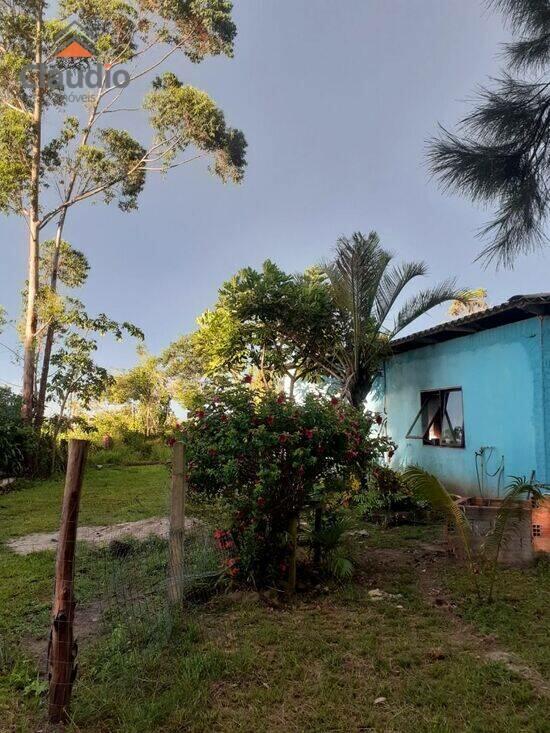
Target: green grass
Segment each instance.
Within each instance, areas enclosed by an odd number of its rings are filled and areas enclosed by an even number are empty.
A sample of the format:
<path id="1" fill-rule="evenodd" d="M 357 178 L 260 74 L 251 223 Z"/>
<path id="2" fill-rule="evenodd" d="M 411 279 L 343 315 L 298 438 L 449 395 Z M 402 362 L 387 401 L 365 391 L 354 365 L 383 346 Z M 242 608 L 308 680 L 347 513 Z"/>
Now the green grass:
<path id="1" fill-rule="evenodd" d="M 111 467 L 100 469 L 90 468 L 86 473 L 80 508 L 80 524 L 98 525 L 126 521 L 134 521 L 152 516 L 166 514 L 168 504 L 169 472 L 165 466 L 144 466 L 119 468 Z M 63 478 L 57 478 L 45 481 L 21 481 L 16 490 L 0 496 L 0 540 L 33 532 L 52 531 L 58 529 L 63 489 Z"/>
<path id="2" fill-rule="evenodd" d="M 492 604 L 480 604 L 473 595 L 471 585 L 465 573 L 455 566 L 447 567 L 442 576 L 454 600 L 458 605 L 458 611 L 463 618 L 484 633 L 495 635 L 503 648 L 516 654 L 550 680 L 550 565 L 546 562 L 540 562 L 533 568 L 517 570 L 511 569 L 503 569 L 499 571 L 496 598 Z"/>
<path id="3" fill-rule="evenodd" d="M 419 566 L 399 560 L 439 537 L 438 527 L 403 527 L 385 530 L 369 526 L 369 536 L 362 544 L 367 564 L 354 583 L 299 596 L 293 606 L 273 609 L 259 602 L 253 594 L 221 597 L 178 618 L 173 629 L 163 625 L 160 611 L 149 606 L 137 637 L 123 614 L 112 618 L 102 634 L 79 651 L 80 670 L 73 701 L 74 730 L 89 733 L 174 733 L 181 731 L 368 731 L 404 733 L 482 733 L 496 730 L 549 733 L 550 704 L 531 684 L 498 663 L 488 663 L 475 633 L 458 633 L 468 623 L 474 632 L 494 635 L 500 648 L 517 653 L 526 663 L 546 674 L 549 669 L 550 579 L 547 565 L 524 571 L 499 570 L 497 603 L 481 608 L 472 599 L 464 572 L 442 559 L 430 566 L 430 584 L 436 583 L 458 603 L 452 624 L 448 613 L 428 604 Z M 0 730 L 34 733 L 44 727 L 44 687 L 24 640 L 44 635 L 47 629 L 52 590 L 54 552 L 19 557 L 0 546 Z M 166 513 L 169 475 L 163 467 L 89 469 L 82 499 L 81 524 L 107 524 Z M 26 483 L 17 491 L 0 497 L 0 540 L 31 532 L 57 529 L 63 481 Z M 108 550 L 78 548 L 77 613 L 106 591 Z M 156 540 L 145 543 L 135 567 L 145 585 L 163 571 L 163 545 Z M 223 509 L 193 502 L 188 513 L 217 523 Z M 367 591 L 375 586 L 402 597 L 373 603 Z"/>

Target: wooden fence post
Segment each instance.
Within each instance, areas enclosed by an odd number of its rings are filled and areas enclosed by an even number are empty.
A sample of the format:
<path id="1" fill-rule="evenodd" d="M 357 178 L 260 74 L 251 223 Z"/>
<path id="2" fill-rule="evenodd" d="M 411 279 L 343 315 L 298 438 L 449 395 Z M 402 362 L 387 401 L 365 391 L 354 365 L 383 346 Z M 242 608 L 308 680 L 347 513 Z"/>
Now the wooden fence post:
<path id="1" fill-rule="evenodd" d="M 55 588 L 48 655 L 49 679 L 49 719 L 51 723 L 68 723 L 72 686 L 76 673 L 76 645 L 73 639 L 73 629 L 74 611 L 76 603 L 74 596 L 74 565 L 80 498 L 89 441 L 81 440 L 70 440 L 60 528 L 59 533 L 56 563 Z"/>
<path id="2" fill-rule="evenodd" d="M 172 603 L 180 603 L 183 599 L 183 577 L 185 518 L 185 502 L 187 485 L 186 474 L 186 461 L 184 445 L 177 441 L 173 446 L 172 451 L 171 507 L 170 514 L 169 545 L 169 598 Z"/>

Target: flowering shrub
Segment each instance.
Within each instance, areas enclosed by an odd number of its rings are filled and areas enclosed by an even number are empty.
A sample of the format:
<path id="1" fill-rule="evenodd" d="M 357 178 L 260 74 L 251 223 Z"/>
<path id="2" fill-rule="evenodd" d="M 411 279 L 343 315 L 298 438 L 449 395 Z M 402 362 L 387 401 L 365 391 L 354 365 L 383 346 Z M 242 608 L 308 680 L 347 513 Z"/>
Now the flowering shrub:
<path id="1" fill-rule="evenodd" d="M 181 436 L 187 448 L 189 483 L 193 490 L 212 497 L 222 495 L 231 501 L 234 511 L 230 531 L 237 548 L 230 574 L 245 579 L 253 577 L 257 585 L 275 581 L 288 571 L 291 552 L 288 536 L 289 525 L 304 509 L 317 504 L 327 495 L 347 497 L 352 475 L 362 475 L 392 447 L 391 440 L 375 436 L 372 428 L 374 419 L 337 400 L 308 396 L 299 404 L 282 393 L 253 391 L 246 380 L 241 384 L 213 392 L 207 402 L 193 413 L 182 429 Z"/>

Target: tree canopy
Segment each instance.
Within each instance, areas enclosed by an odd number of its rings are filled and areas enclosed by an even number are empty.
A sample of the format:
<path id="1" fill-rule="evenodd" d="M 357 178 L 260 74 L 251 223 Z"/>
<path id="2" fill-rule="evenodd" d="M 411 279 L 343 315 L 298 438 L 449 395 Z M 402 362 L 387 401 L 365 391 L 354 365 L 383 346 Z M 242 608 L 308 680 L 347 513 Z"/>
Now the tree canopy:
<path id="1" fill-rule="evenodd" d="M 232 16 L 232 3 L 227 0 L 182 0 L 177 2 L 101 0 L 62 0 L 55 8 L 55 17 L 47 17 L 44 1 L 11 0 L 0 7 L 0 212 L 23 216 L 28 223 L 29 245 L 26 309 L 24 332 L 23 414 L 25 421 L 40 424 L 43 412 L 43 393 L 38 401 L 35 395 L 41 240 L 47 227 L 55 227 L 54 250 L 51 260 L 50 290 L 55 294 L 64 227 L 69 212 L 76 204 L 93 199 L 116 204 L 124 212 L 135 210 L 149 174 L 166 172 L 202 157 L 210 161 L 210 171 L 223 181 L 241 182 L 246 164 L 246 142 L 243 133 L 227 125 L 223 112 L 206 92 L 180 82 L 175 72 L 163 68 L 179 54 L 195 64 L 212 55 L 232 56 L 236 29 Z M 61 60 L 55 58 L 56 42 L 78 21 L 79 32 L 94 43 L 92 60 Z M 74 103 L 69 77 L 93 67 L 97 84 L 91 86 L 81 109 Z M 123 105 L 127 89 L 146 76 L 151 78 L 150 88 L 139 109 Z M 41 380 L 47 379 L 54 327 L 48 327 Z M 143 123 L 131 124 L 132 116 L 141 112 L 149 120 L 150 139 L 137 139 L 134 129 L 143 137 Z M 131 121 L 117 124 L 121 112 Z M 124 74 L 125 84 L 117 83 L 117 74 Z M 55 84 L 50 78 L 55 71 Z"/>
<path id="2" fill-rule="evenodd" d="M 199 318 L 197 331 L 169 348 L 171 372 L 174 377 L 186 371 L 184 381 L 189 389 L 190 380 L 200 392 L 200 376 L 213 380 L 230 376 L 233 380 L 256 379 L 263 388 L 281 386 L 277 383 L 285 379 L 292 395 L 296 381 L 329 383 L 356 407 L 362 406 L 384 357 L 391 352 L 391 341 L 405 328 L 430 309 L 447 301 L 470 302 L 475 294 L 457 287 L 452 278 L 419 292 L 395 306 L 407 287 L 414 279 L 427 274 L 427 267 L 422 261 L 393 265 L 393 255 L 381 247 L 378 235 L 373 231 L 367 236 L 358 231 L 350 238 L 339 238 L 333 261 L 290 276 L 270 261 L 266 261 L 260 272 L 248 267 L 240 271 L 220 288 L 217 303 Z"/>

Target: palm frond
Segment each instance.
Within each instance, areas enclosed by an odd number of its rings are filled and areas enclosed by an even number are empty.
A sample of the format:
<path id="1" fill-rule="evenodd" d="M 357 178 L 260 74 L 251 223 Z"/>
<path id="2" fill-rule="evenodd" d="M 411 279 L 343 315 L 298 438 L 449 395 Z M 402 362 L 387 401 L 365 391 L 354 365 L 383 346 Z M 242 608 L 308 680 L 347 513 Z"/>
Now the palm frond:
<path id="1" fill-rule="evenodd" d="M 372 232 L 366 237 L 360 232 L 355 232 L 351 238 L 341 237 L 337 240 L 335 260 L 328 269 L 328 275 L 333 286 L 336 304 L 363 319 L 370 317 L 379 281 L 385 269 L 393 256 L 381 247 L 379 238 L 376 232 Z"/>
<path id="2" fill-rule="evenodd" d="M 309 533 L 309 545 L 320 547 L 324 565 L 331 575 L 340 580 L 348 580 L 353 574 L 356 563 L 353 545 L 349 540 L 347 534 L 354 525 L 350 518 L 346 516 L 341 516 L 325 524 L 320 528 Z"/>
<path id="3" fill-rule="evenodd" d="M 427 275 L 427 265 L 423 262 L 411 262 L 389 268 L 386 269 L 379 283 L 375 298 L 375 314 L 376 320 L 379 325 L 383 324 L 395 302 L 405 287 L 416 277 Z"/>
<path id="4" fill-rule="evenodd" d="M 425 500 L 433 507 L 444 515 L 449 523 L 453 525 L 459 537 L 478 598 L 482 596 L 477 575 L 477 568 L 472 548 L 472 530 L 468 519 L 449 493 L 435 476 L 417 466 L 408 466 L 403 473 L 403 479 L 417 498 Z"/>
<path id="5" fill-rule="evenodd" d="M 487 537 L 484 543 L 484 549 L 488 556 L 494 556 L 497 561 L 507 525 L 511 518 L 518 516 L 518 511 L 520 507 L 517 503 L 523 498 L 529 498 L 533 487 L 526 481 L 525 477 L 514 477 L 504 497 L 496 520 L 494 529 Z"/>
<path id="6" fill-rule="evenodd" d="M 411 323 L 434 307 L 443 303 L 456 300 L 460 302 L 467 303 L 470 296 L 468 294 L 470 291 L 463 289 L 457 290 L 455 279 L 447 279 L 435 287 L 421 291 L 404 303 L 396 316 L 393 327 L 390 332 L 390 338 L 394 338 L 399 332 Z"/>
<path id="7" fill-rule="evenodd" d="M 497 515 L 494 528 L 486 538 L 482 548 L 486 563 L 490 564 L 491 569 L 488 596 L 488 601 L 492 600 L 496 569 L 503 543 L 511 520 L 517 519 L 522 514 L 521 500 L 530 500 L 541 501 L 545 496 L 540 486 L 528 482 L 525 477 L 513 477 L 512 481 L 508 487 Z"/>
<path id="8" fill-rule="evenodd" d="M 473 560 L 471 546 L 472 530 L 466 516 L 450 494 L 436 477 L 418 466 L 411 465 L 404 470 L 402 478 L 417 498 L 426 501 L 435 509 L 441 512 L 457 531 L 466 556 L 471 563 Z"/>
<path id="9" fill-rule="evenodd" d="M 355 564 L 349 556 L 335 552 L 330 554 L 327 560 L 327 566 L 331 574 L 332 575 L 339 580 L 349 580 L 353 575 L 355 568 Z"/>
<path id="10" fill-rule="evenodd" d="M 366 237 L 360 232 L 355 232 L 351 238 L 340 237 L 337 243 L 335 260 L 327 270 L 331 285 L 336 306 L 349 318 L 350 330 L 349 339 L 344 350 L 348 352 L 344 361 L 350 365 L 350 372 L 357 374 L 361 365 L 362 353 L 372 331 L 372 313 L 378 287 L 385 270 L 393 256 L 381 247 L 378 235 L 373 231 Z"/>

